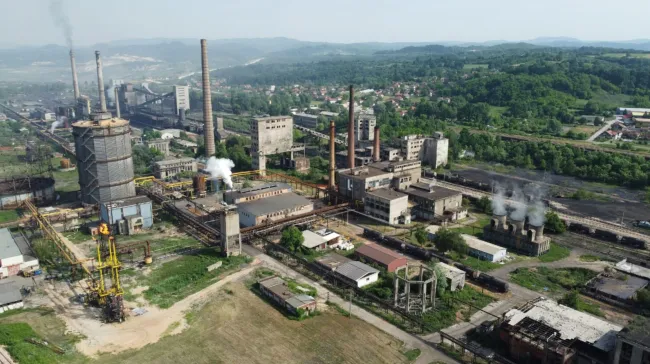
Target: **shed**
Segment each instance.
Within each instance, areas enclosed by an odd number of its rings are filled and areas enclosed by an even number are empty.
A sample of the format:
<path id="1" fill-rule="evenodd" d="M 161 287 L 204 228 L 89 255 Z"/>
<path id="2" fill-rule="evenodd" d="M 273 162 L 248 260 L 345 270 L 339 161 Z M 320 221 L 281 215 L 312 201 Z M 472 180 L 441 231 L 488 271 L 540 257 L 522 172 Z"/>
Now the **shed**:
<path id="1" fill-rule="evenodd" d="M 379 265 L 384 268 L 389 272 L 393 272 L 398 268 L 407 264 L 407 259 L 403 256 L 386 248 L 380 246 L 376 244 L 366 244 L 357 249 L 355 253 L 359 258 Z"/>
<path id="2" fill-rule="evenodd" d="M 492 262 L 498 262 L 504 259 L 507 253 L 507 249 L 503 247 L 493 244 L 487 242 L 477 238 L 474 236 L 466 234 L 462 234 L 462 236 L 468 246 L 468 254 L 477 258 L 481 260 L 486 260 Z"/>
<path id="3" fill-rule="evenodd" d="M 23 298 L 18 285 L 14 282 L 8 282 L 4 283 L 0 283 L 0 312 L 4 312 L 9 310 L 21 308 L 23 307 Z"/>
<path id="4" fill-rule="evenodd" d="M 121 234 L 128 235 L 133 233 L 142 229 L 148 229 L 153 226 L 152 203 L 148 197 L 144 196 L 137 196 L 114 201 L 100 204 L 100 219 L 112 225 L 113 231 L 117 231 Z"/>
<path id="5" fill-rule="evenodd" d="M 440 262 L 435 265 L 440 268 L 444 274 L 448 282 L 450 291 L 454 292 L 457 288 L 460 290 L 464 288 L 465 280 L 465 272 L 453 266 Z"/>
<path id="6" fill-rule="evenodd" d="M 31 270 L 38 269 L 39 263 L 38 259 L 34 257 L 30 247 L 25 237 L 20 233 L 12 233 L 7 227 L 0 230 L 0 278 L 5 278 L 17 275 L 24 270 Z"/>
<path id="7" fill-rule="evenodd" d="M 373 283 L 377 281 L 379 272 L 378 270 L 364 263 L 356 261 L 349 261 L 351 262 L 344 263 L 335 268 L 336 273 L 345 280 L 359 288 Z"/>
<path id="8" fill-rule="evenodd" d="M 337 233 L 330 230 L 322 229 L 316 231 L 306 230 L 302 232 L 304 240 L 302 244 L 305 247 L 309 249 L 320 250 L 336 246 L 339 242 L 340 235 Z"/>

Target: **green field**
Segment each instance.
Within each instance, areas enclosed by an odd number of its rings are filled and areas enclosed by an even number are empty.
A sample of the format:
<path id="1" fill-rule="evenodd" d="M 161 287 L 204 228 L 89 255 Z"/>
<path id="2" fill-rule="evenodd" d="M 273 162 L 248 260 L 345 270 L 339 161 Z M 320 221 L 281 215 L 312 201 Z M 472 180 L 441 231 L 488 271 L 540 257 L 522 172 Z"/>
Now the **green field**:
<path id="1" fill-rule="evenodd" d="M 556 244 L 552 242 L 551 243 L 549 251 L 542 255 L 537 258 L 542 262 L 552 262 L 564 259 L 570 256 L 571 249 Z"/>
<path id="2" fill-rule="evenodd" d="M 462 69 L 469 70 L 481 68 L 487 68 L 490 66 L 487 64 L 465 64 Z"/>
<path id="3" fill-rule="evenodd" d="M 20 217 L 17 210 L 3 210 L 5 211 L 0 211 L 0 223 L 4 223 L 14 221 L 19 219 Z"/>
<path id="4" fill-rule="evenodd" d="M 551 269 L 546 267 L 539 267 L 535 268 L 517 268 L 514 272 L 510 273 L 511 279 L 514 283 L 529 289 L 540 292 L 556 293 L 560 293 L 583 286 L 586 282 L 595 277 L 597 273 L 588 269 L 580 268 Z"/>
<path id="5" fill-rule="evenodd" d="M 494 118 L 499 117 L 505 113 L 508 109 L 507 107 L 498 106 L 494 106 L 490 105 L 489 108 L 489 115 Z"/>

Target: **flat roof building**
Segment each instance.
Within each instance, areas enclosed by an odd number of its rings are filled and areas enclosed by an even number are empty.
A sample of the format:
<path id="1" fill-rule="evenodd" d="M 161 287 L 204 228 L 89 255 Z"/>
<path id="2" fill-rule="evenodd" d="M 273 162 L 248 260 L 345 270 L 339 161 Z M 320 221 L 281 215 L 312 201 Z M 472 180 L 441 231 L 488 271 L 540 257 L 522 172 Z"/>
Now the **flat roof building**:
<path id="1" fill-rule="evenodd" d="M 402 223 L 406 224 L 410 223 L 410 212 L 408 208 L 408 195 L 389 189 L 378 189 L 373 191 L 367 191 L 364 200 L 364 210 L 365 214 L 376 218 L 390 225 Z"/>
<path id="2" fill-rule="evenodd" d="M 339 191 L 345 197 L 355 200 L 363 200 L 367 191 L 391 187 L 400 190 L 406 189 L 412 184 L 417 182 L 421 175 L 421 162 L 417 161 L 405 161 L 401 162 L 382 162 L 372 163 L 366 166 L 337 170 Z"/>
<path id="3" fill-rule="evenodd" d="M 248 202 L 244 202 L 237 204 L 240 218 L 240 224 L 247 227 L 254 226 L 267 222 L 271 222 L 292 216 L 304 214 L 313 211 L 313 203 L 307 199 L 294 193 L 290 192 L 270 197 L 262 198 Z"/>
<path id="4" fill-rule="evenodd" d="M 152 201 L 147 196 L 136 196 L 129 198 L 103 203 L 100 204 L 100 219 L 110 225 L 113 230 L 125 235 L 131 235 L 143 229 L 150 229 L 153 225 Z"/>
<path id="5" fill-rule="evenodd" d="M 461 234 L 468 246 L 468 254 L 482 260 L 493 262 L 498 262 L 502 260 L 506 257 L 507 253 L 507 249 L 503 247 L 493 244 L 489 243 L 478 238 L 474 236 L 466 234 Z"/>
<path id="6" fill-rule="evenodd" d="M 165 179 L 176 175 L 182 172 L 197 172 L 198 170 L 197 162 L 192 158 L 182 158 L 178 159 L 173 159 L 154 162 L 153 171 L 156 178 L 161 179 Z"/>
<path id="7" fill-rule="evenodd" d="M 619 270 L 619 271 L 627 273 L 634 276 L 650 280 L 650 269 L 642 266 L 637 265 L 627 262 L 627 258 L 615 264 L 615 269 Z"/>
<path id="8" fill-rule="evenodd" d="M 314 297 L 304 294 L 298 294 L 291 291 L 287 282 L 279 277 L 268 277 L 259 281 L 258 282 L 260 291 L 265 295 L 273 300 L 274 302 L 288 311 L 292 314 L 299 315 L 300 310 L 304 310 L 306 315 L 316 310 L 317 304 Z"/>
<path id="9" fill-rule="evenodd" d="M 455 221 L 467 217 L 467 208 L 462 207 L 462 193 L 457 191 L 442 187 L 436 186 L 431 183 L 420 182 L 412 184 L 409 188 L 404 191 L 409 197 L 409 199 L 413 204 L 412 210 L 414 215 L 426 220 L 448 220 Z"/>
<path id="10" fill-rule="evenodd" d="M 379 271 L 376 269 L 364 263 L 356 261 L 351 261 L 344 263 L 335 268 L 335 273 L 340 277 L 359 288 L 373 283 L 378 280 Z"/>
<path id="11" fill-rule="evenodd" d="M 613 274 L 604 272 L 593 278 L 587 283 L 585 288 L 593 295 L 597 297 L 624 303 L 633 304 L 635 300 L 638 291 L 647 287 L 650 282 L 645 279 L 618 272 Z"/>
<path id="12" fill-rule="evenodd" d="M 292 192 L 291 186 L 283 183 L 273 183 L 247 188 L 243 188 L 239 190 L 230 190 L 224 193 L 224 202 L 231 204 L 235 204 L 247 202 Z"/>
<path id="13" fill-rule="evenodd" d="M 4 282 L 0 283 L 0 312 L 4 312 L 9 310 L 23 308 L 23 298 L 21 293 L 20 288 L 17 283 L 12 281 L 13 282 Z"/>
<path id="14" fill-rule="evenodd" d="M 144 142 L 144 143 L 147 148 L 156 150 L 163 154 L 164 158 L 165 157 L 169 156 L 170 152 L 170 140 L 168 139 L 154 139 L 152 140 L 148 140 Z"/>
<path id="15" fill-rule="evenodd" d="M 458 290 L 463 290 L 465 283 L 465 279 L 466 273 L 463 271 L 453 266 L 440 262 L 436 263 L 436 267 L 439 267 L 444 274 L 448 282 L 448 287 L 452 292 Z"/>
<path id="16" fill-rule="evenodd" d="M 613 364 L 646 364 L 650 359 L 650 319 L 638 315 L 635 320 L 617 334 L 615 351 Z"/>
<path id="17" fill-rule="evenodd" d="M 39 268 L 39 261 L 34 255 L 25 236 L 19 232 L 12 232 L 5 227 L 0 230 L 0 279 L 18 275 L 21 271 L 34 270 Z"/>
<path id="18" fill-rule="evenodd" d="M 312 129 L 316 129 L 316 128 L 318 124 L 318 115 L 314 115 L 303 113 L 297 113 L 293 115 L 293 120 L 294 124 L 303 126 Z"/>
<path id="19" fill-rule="evenodd" d="M 317 231 L 306 230 L 302 232 L 304 240 L 302 244 L 305 248 L 316 250 L 322 250 L 336 246 L 340 241 L 340 235 L 333 231 L 325 229 L 315 230 Z"/>
<path id="20" fill-rule="evenodd" d="M 356 250 L 355 254 L 361 259 L 379 265 L 388 271 L 386 272 L 393 272 L 398 268 L 407 264 L 407 258 L 393 251 L 373 243 L 363 245 Z"/>

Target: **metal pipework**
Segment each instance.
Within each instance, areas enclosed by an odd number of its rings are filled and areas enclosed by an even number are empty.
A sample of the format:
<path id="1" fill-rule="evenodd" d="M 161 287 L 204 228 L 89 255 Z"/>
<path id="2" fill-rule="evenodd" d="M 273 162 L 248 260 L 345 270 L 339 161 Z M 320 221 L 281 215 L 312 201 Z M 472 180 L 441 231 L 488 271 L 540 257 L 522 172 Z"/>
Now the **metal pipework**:
<path id="1" fill-rule="evenodd" d="M 107 112 L 106 100 L 105 95 L 104 87 L 103 74 L 102 63 L 100 55 L 100 51 L 95 51 L 96 59 L 97 70 L 98 88 L 100 104 L 100 112 L 104 113 Z"/>
<path id="2" fill-rule="evenodd" d="M 72 78 L 74 95 L 75 102 L 76 104 L 76 101 L 80 96 L 76 67 L 76 63 L 74 54 L 73 50 L 70 50 L 70 58 L 72 74 Z"/>
<path id="3" fill-rule="evenodd" d="M 330 189 L 334 189 L 336 184 L 335 181 L 335 171 L 336 167 L 335 162 L 335 136 L 336 138 L 335 129 L 335 122 L 331 119 L 330 124 L 329 137 L 330 135 L 329 146 L 330 159 L 329 162 L 329 175 L 328 186 Z"/>
<path id="4" fill-rule="evenodd" d="M 115 87 L 114 89 L 114 93 L 116 109 L 116 116 L 117 118 L 121 118 L 120 106 L 120 102 L 119 97 L 118 87 Z"/>
<path id="5" fill-rule="evenodd" d="M 380 160 L 380 130 L 379 126 L 376 126 L 374 130 L 374 145 L 373 156 L 374 162 L 379 162 Z"/>
<path id="6" fill-rule="evenodd" d="M 348 168 L 355 168 L 355 135 L 354 128 L 355 130 L 354 119 L 354 92 L 353 85 L 349 85 L 349 112 L 348 135 Z"/>
<path id="7" fill-rule="evenodd" d="M 215 154 L 214 128 L 212 112 L 209 69 L 207 47 L 207 39 L 200 39 L 201 51 L 202 75 L 203 101 L 204 136 L 205 146 L 205 153 L 206 159 Z"/>

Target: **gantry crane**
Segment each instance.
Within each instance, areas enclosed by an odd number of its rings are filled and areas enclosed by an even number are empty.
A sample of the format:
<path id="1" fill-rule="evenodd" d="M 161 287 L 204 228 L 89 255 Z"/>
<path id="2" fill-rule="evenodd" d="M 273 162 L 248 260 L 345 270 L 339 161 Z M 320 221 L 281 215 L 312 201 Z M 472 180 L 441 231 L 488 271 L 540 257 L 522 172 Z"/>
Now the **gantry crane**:
<path id="1" fill-rule="evenodd" d="M 120 280 L 120 274 L 121 264 L 117 256 L 117 249 L 114 236 L 113 236 L 107 223 L 102 222 L 99 227 L 99 231 L 98 238 L 95 238 L 97 250 L 97 264 L 96 268 L 99 274 L 96 286 L 96 296 L 92 298 L 97 301 L 98 305 L 103 308 L 104 320 L 108 322 L 123 322 L 125 318 L 123 300 L 123 290 Z"/>

